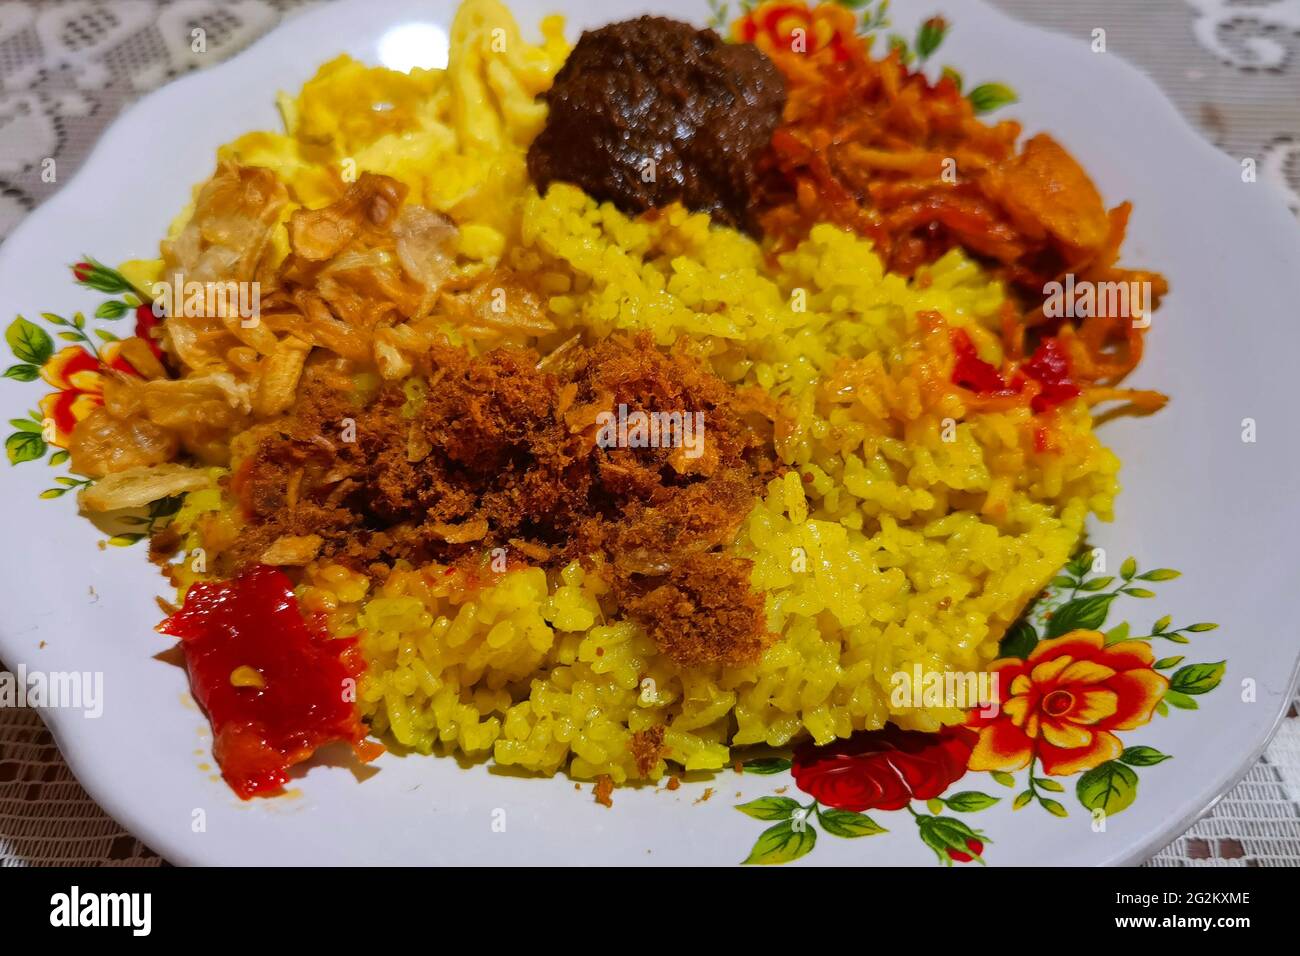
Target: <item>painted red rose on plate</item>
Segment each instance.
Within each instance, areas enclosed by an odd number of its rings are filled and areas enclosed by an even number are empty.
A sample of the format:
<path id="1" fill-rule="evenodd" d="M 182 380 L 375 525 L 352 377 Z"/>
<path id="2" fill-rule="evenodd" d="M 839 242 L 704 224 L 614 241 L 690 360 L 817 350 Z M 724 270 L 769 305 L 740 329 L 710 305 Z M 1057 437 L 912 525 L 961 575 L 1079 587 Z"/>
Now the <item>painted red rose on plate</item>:
<path id="1" fill-rule="evenodd" d="M 945 728 L 937 734 L 903 730 L 892 725 L 878 731 L 861 732 L 846 740 L 825 747 L 803 746 L 795 752 L 791 772 L 797 786 L 826 806 L 856 812 L 902 809 L 915 799 L 928 800 L 937 797 L 966 773 L 967 763 L 976 739 L 974 732 L 963 728 Z"/>

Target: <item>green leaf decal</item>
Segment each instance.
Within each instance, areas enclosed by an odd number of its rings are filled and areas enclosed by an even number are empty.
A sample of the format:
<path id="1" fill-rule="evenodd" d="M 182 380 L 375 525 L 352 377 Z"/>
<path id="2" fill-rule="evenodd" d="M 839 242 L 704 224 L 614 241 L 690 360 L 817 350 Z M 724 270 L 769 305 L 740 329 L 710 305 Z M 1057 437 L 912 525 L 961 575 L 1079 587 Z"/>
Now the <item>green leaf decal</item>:
<path id="1" fill-rule="evenodd" d="M 1027 621 L 1023 619 L 1014 624 L 1004 636 L 999 646 L 999 657 L 1025 659 L 1032 652 L 1039 640 L 1038 634 L 1032 625 Z"/>
<path id="2" fill-rule="evenodd" d="M 1174 580 L 1182 575 L 1179 571 L 1171 569 L 1156 569 L 1137 576 L 1139 580 L 1154 582 L 1160 582 Z"/>
<path id="3" fill-rule="evenodd" d="M 785 820 L 764 831 L 759 837 L 749 855 L 742 863 L 746 864 L 769 865 L 786 863 L 800 858 L 811 852 L 816 842 L 816 831 L 804 820 L 796 821 Z"/>
<path id="4" fill-rule="evenodd" d="M 1159 670 L 1168 669 L 1174 667 L 1185 658 L 1182 656 L 1173 656 L 1159 659 L 1153 664 L 1153 668 Z"/>
<path id="5" fill-rule="evenodd" d="M 1125 581 L 1131 581 L 1137 571 L 1137 565 L 1134 557 L 1128 557 L 1121 566 L 1120 575 Z"/>
<path id="6" fill-rule="evenodd" d="M 824 830 L 829 834 L 844 838 L 855 838 L 883 833 L 887 831 L 866 814 L 849 811 L 830 809 L 819 810 L 818 817 Z"/>
<path id="7" fill-rule="evenodd" d="M 1154 748 L 1147 746 L 1132 746 L 1124 749 L 1119 759 L 1123 763 L 1134 767 L 1151 766 L 1172 758 Z"/>
<path id="8" fill-rule="evenodd" d="M 112 295 L 132 292 L 133 288 L 118 271 L 107 266 L 90 257 L 86 257 L 85 261 L 73 267 L 74 274 L 79 284 Z"/>
<path id="9" fill-rule="evenodd" d="M 1047 627 L 1047 637 L 1056 637 L 1077 629 L 1097 630 L 1104 622 L 1110 606 L 1116 596 L 1113 592 L 1087 596 L 1066 603 L 1054 611 Z"/>
<path id="10" fill-rule="evenodd" d="M 1076 578 L 1081 578 L 1090 571 L 1095 557 L 1093 550 L 1084 550 L 1078 554 L 1066 565 L 1065 570 Z"/>
<path id="11" fill-rule="evenodd" d="M 1111 584 L 1114 580 L 1114 576 L 1106 576 L 1091 579 L 1085 582 L 1080 585 L 1080 589 L 1089 592 L 1099 591 L 1103 590 Z"/>
<path id="12" fill-rule="evenodd" d="M 1182 694 L 1195 695 L 1204 694 L 1218 686 L 1224 673 L 1226 660 L 1215 663 L 1190 664 L 1177 670 L 1170 679 L 1170 691 Z"/>
<path id="13" fill-rule="evenodd" d="M 736 809 L 747 815 L 760 820 L 788 820 L 794 812 L 800 809 L 800 804 L 791 798 L 776 796 L 769 796 L 736 806 Z"/>
<path id="14" fill-rule="evenodd" d="M 1148 589 L 1135 587 L 1126 587 L 1121 589 L 1121 593 L 1137 598 L 1147 599 L 1156 597 L 1155 593 Z"/>
<path id="15" fill-rule="evenodd" d="M 48 333 L 33 323 L 20 316 L 10 324 L 5 333 L 5 339 L 17 359 L 39 367 L 53 355 L 53 342 Z"/>
<path id="16" fill-rule="evenodd" d="M 1112 760 L 1104 763 L 1082 775 L 1078 782 L 1076 790 L 1080 803 L 1089 810 L 1101 809 L 1108 815 L 1117 814 L 1132 804 L 1137 794 L 1138 778 L 1135 772 L 1120 762 Z"/>
<path id="17" fill-rule="evenodd" d="M 973 812 L 985 809 L 999 802 L 1001 798 L 992 796 L 978 791 L 963 791 L 943 800 L 949 809 L 958 812 Z"/>
<path id="18" fill-rule="evenodd" d="M 772 775 L 790 769 L 791 763 L 790 759 L 779 757 L 771 757 L 743 761 L 743 772 L 764 775 Z"/>
<path id="19" fill-rule="evenodd" d="M 39 375 L 39 368 L 35 365 L 25 363 L 12 365 L 5 370 L 3 377 L 12 379 L 23 382 L 29 382 L 35 380 Z"/>
<path id="20" fill-rule="evenodd" d="M 181 494 L 162 498 L 150 503 L 148 507 L 148 513 L 151 518 L 158 518 L 171 516 L 177 513 L 183 503 L 185 495 Z"/>
<path id="21" fill-rule="evenodd" d="M 6 440 L 5 445 L 7 456 L 11 464 L 16 464 L 27 461 L 37 460 L 44 456 L 47 445 L 39 433 L 25 431 L 12 433 Z"/>
<path id="22" fill-rule="evenodd" d="M 128 307 L 126 303 L 120 300 L 109 300 L 104 302 L 96 309 L 95 314 L 97 318 L 113 320 L 120 318 L 128 311 Z"/>
<path id="23" fill-rule="evenodd" d="M 941 44 L 946 34 L 948 27 L 947 22 L 941 17 L 931 17 L 923 22 L 918 31 L 915 45 L 917 56 L 922 60 L 928 58 Z"/>
<path id="24" fill-rule="evenodd" d="M 968 98 L 977 114 L 986 113 L 1017 101 L 1017 96 L 1013 90 L 1001 83 L 986 83 L 978 86 L 971 91 Z"/>
<path id="25" fill-rule="evenodd" d="M 1167 690 L 1162 702 L 1166 702 L 1171 706 L 1181 709 L 1188 710 L 1197 710 L 1199 706 L 1195 699 L 1183 693 L 1173 690 Z"/>
<path id="26" fill-rule="evenodd" d="M 973 830 L 958 818 L 935 816 L 921 816 L 916 819 L 922 841 L 934 851 L 942 863 L 949 866 L 956 858 L 953 853 L 964 854 L 967 858 L 978 859 L 982 862 L 982 845 L 990 842 L 981 832 Z"/>
<path id="27" fill-rule="evenodd" d="M 1068 812 L 1062 804 L 1055 800 L 1044 798 L 1040 798 L 1040 805 L 1051 814 L 1058 817 L 1064 817 L 1068 816 Z"/>
<path id="28" fill-rule="evenodd" d="M 1104 645 L 1109 646 L 1127 640 L 1130 634 L 1130 627 L 1128 622 L 1121 622 L 1119 625 L 1106 631 L 1104 637 Z"/>

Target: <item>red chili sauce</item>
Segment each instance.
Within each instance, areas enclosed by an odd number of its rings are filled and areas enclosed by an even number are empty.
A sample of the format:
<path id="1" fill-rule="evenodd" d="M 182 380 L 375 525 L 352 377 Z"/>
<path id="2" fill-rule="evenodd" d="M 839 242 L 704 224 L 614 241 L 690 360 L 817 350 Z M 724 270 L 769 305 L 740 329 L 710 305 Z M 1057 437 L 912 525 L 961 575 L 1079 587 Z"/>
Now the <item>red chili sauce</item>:
<path id="1" fill-rule="evenodd" d="M 287 768 L 310 757 L 323 744 L 346 740 L 364 760 L 367 748 L 361 746 L 367 732 L 355 708 L 355 683 L 365 668 L 355 639 L 330 637 L 320 621 L 303 619 L 289 578 L 276 568 L 257 564 L 231 581 L 196 584 L 189 589 L 183 607 L 157 627 L 161 632 L 181 639 L 193 694 L 207 714 L 214 732 L 214 755 L 227 782 L 242 799 L 274 792 L 288 782 Z"/>

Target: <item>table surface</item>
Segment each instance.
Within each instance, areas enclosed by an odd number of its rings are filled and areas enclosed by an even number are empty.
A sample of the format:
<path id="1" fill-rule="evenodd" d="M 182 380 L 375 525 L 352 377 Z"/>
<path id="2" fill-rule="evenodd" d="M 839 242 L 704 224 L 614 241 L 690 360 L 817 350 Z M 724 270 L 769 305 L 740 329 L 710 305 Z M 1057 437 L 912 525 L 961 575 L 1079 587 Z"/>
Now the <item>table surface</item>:
<path id="1" fill-rule="evenodd" d="M 24 0 L 0 9 L 0 238 L 59 187 L 41 178 L 43 160 L 55 158 L 59 182 L 73 175 L 100 134 L 125 105 L 188 69 L 189 31 L 199 25 L 206 30 L 210 63 L 217 63 L 312 2 L 301 0 L 246 0 L 234 5 L 214 0 L 185 0 L 185 16 L 160 17 L 173 0 Z M 1300 0 L 992 0 L 1018 17 L 1088 41 L 1096 28 L 1105 30 L 1108 50 L 1145 70 L 1210 142 L 1237 158 L 1255 157 L 1262 177 L 1272 179 L 1298 217 L 1300 206 Z M 79 787 L 35 711 L 0 708 L 0 865 L 99 864 L 117 866 L 157 866 L 164 861 L 114 823 Z M 1275 741 L 1242 782 L 1189 830 L 1153 858 L 1150 865 L 1300 865 L 1300 719 L 1294 704 Z"/>

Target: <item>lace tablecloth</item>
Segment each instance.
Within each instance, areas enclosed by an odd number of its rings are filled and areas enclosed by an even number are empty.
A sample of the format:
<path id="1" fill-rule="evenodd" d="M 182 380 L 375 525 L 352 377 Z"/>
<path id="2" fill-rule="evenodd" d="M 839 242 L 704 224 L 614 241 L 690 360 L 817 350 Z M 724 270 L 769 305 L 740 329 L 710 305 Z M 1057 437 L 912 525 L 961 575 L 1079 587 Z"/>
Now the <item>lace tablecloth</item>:
<path id="1" fill-rule="evenodd" d="M 75 172 L 102 130 L 126 104 L 173 77 L 217 63 L 308 4 L 297 0 L 142 0 L 0 3 L 0 236 L 59 187 L 41 177 L 44 160 L 55 158 L 60 182 Z M 1015 15 L 1086 40 L 1097 27 L 1105 30 L 1109 50 L 1146 70 L 1208 139 L 1235 157 L 1255 156 L 1261 176 L 1281 186 L 1293 210 L 1300 216 L 1300 0 L 993 0 Z M 76 783 L 38 716 L 28 709 L 0 709 L 0 865 L 49 864 L 159 865 L 160 859 L 109 819 Z M 1300 865 L 1300 721 L 1294 706 L 1277 739 L 1243 781 L 1197 824 L 1154 858 L 1153 865 Z M 202 55 L 191 51 L 191 33 L 203 28 L 208 48 Z"/>

